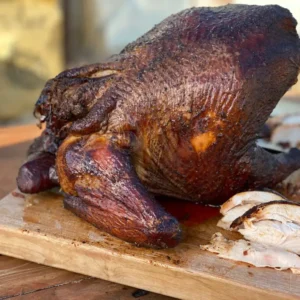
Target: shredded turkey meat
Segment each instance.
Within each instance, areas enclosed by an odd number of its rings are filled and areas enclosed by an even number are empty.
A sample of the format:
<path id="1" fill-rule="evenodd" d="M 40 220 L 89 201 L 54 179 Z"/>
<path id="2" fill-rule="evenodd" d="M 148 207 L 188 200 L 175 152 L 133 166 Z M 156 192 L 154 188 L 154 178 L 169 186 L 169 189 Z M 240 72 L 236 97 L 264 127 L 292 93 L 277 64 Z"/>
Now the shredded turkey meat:
<path id="1" fill-rule="evenodd" d="M 233 221 L 231 225 L 231 228 L 235 229 L 240 227 L 243 224 L 261 220 L 274 220 L 279 221 L 283 223 L 294 222 L 292 223 L 300 224 L 300 204 L 298 203 L 286 200 L 279 201 L 272 201 L 267 203 L 263 203 L 255 206 L 249 210 L 245 212 L 242 216 Z"/>
<path id="2" fill-rule="evenodd" d="M 228 211 L 239 205 L 249 204 L 253 204 L 253 206 L 257 204 L 263 203 L 276 200 L 284 200 L 285 198 L 281 195 L 275 192 L 263 191 L 245 191 L 247 192 L 243 192 L 236 194 L 227 201 L 221 206 L 220 212 L 224 215 L 228 213 Z"/>
<path id="3" fill-rule="evenodd" d="M 264 220 L 259 222 L 249 223 L 245 222 L 244 227 L 238 230 L 248 241 L 258 242 L 262 244 L 269 245 L 288 250 L 288 251 L 293 252 L 299 255 L 300 253 L 300 226 L 292 222 L 282 223 L 278 221 L 272 220 Z"/>
<path id="4" fill-rule="evenodd" d="M 223 216 L 217 225 L 223 229 L 237 231 L 246 239 L 234 240 L 228 240 L 220 233 L 215 233 L 212 238 L 209 245 L 204 245 L 200 246 L 202 250 L 206 250 L 215 253 L 220 257 L 248 263 L 258 267 L 269 267 L 281 270 L 291 269 L 293 273 L 300 274 L 300 204 L 286 199 L 276 192 L 249 191 L 237 194 L 232 197 L 221 206 L 221 212 Z"/>
<path id="5" fill-rule="evenodd" d="M 254 242 L 249 242 L 245 240 L 241 239 L 236 241 L 226 239 L 221 233 L 217 232 L 213 236 L 209 244 L 200 246 L 201 250 L 206 250 L 210 252 L 217 253 L 219 257 L 243 262 L 248 263 L 257 267 L 268 267 L 275 268 L 281 270 L 285 270 L 290 269 L 294 273 L 300 274 L 300 257 L 294 253 L 292 253 L 283 249 L 272 247 L 271 248 L 262 244 Z"/>
<path id="6" fill-rule="evenodd" d="M 269 202 L 273 200 L 284 200 L 283 196 L 279 194 L 271 192 L 259 191 L 248 191 L 246 192 L 238 193 L 232 197 L 222 205 L 220 212 L 225 216 L 218 222 L 217 226 L 227 230 L 232 230 L 230 227 L 232 223 L 236 219 L 241 216 L 253 207 L 259 204 Z"/>

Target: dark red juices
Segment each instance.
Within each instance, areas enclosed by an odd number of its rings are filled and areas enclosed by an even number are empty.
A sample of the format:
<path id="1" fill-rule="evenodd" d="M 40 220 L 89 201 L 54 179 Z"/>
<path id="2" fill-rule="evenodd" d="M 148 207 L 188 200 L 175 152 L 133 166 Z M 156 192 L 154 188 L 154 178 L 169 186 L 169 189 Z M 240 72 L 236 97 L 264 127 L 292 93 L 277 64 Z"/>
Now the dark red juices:
<path id="1" fill-rule="evenodd" d="M 165 210 L 178 219 L 180 223 L 186 226 L 194 226 L 202 223 L 209 219 L 220 215 L 219 207 L 211 207 L 189 201 L 185 201 L 169 197 L 160 196 L 156 198 L 159 202 L 165 209 Z"/>

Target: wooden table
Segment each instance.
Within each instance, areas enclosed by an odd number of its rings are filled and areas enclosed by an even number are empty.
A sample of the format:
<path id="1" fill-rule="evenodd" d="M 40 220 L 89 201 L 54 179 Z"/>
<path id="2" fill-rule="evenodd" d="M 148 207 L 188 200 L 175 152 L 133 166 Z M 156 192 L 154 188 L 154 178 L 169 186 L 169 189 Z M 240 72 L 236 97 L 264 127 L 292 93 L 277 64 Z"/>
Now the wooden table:
<path id="1" fill-rule="evenodd" d="M 0 299 L 83 299 L 90 299 L 113 300 L 117 299 L 124 300 L 135 299 L 152 300 L 167 300 L 172 298 L 152 293 L 150 293 L 142 297 L 134 297 L 133 293 L 138 291 L 133 288 L 78 274 L 59 269 L 49 267 L 5 256 L 0 256 Z M 18 169 L 25 157 L 26 152 L 31 140 L 40 133 L 35 124 L 17 127 L 0 128 L 0 165 L 1 169 L 0 176 L 0 199 L 16 187 L 15 180 Z"/>

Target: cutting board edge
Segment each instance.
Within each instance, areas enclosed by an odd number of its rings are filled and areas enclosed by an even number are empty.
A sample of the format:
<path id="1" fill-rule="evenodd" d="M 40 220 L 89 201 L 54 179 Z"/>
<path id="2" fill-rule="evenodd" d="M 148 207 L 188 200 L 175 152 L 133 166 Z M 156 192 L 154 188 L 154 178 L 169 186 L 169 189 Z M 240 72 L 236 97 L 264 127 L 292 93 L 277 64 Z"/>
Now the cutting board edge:
<path id="1" fill-rule="evenodd" d="M 154 265 L 140 259 L 136 259 L 127 255 L 117 255 L 112 252 L 108 253 L 96 246 L 88 245 L 54 236 L 49 237 L 37 232 L 31 232 L 24 230 L 18 230 L 6 226 L 6 228 L 0 228 L 0 253 L 6 255 L 78 273 L 134 287 L 139 288 L 166 295 L 183 299 L 198 299 L 200 294 L 202 299 L 241 299 L 236 297 L 243 297 L 243 299 L 253 299 L 251 292 L 255 293 L 256 300 L 263 299 L 299 299 L 300 296 L 271 291 L 245 285 L 219 277 L 204 273 L 197 274 L 191 272 L 187 272 L 179 268 L 164 268 L 158 265 Z M 165 285 L 143 280 L 137 275 L 150 276 L 153 280 L 158 271 L 171 286 L 167 290 Z M 64 251 L 75 257 L 77 250 L 81 252 L 80 259 L 75 260 L 76 263 L 62 260 L 62 255 L 54 251 L 51 247 Z M 86 263 L 90 260 L 89 266 L 101 265 L 97 271 L 94 267 L 88 272 L 80 270 L 80 263 Z M 130 274 L 132 276 L 120 276 L 116 270 L 120 271 L 119 265 L 127 265 L 124 275 Z M 29 253 L 36 251 L 37 241 L 42 244 L 41 251 L 32 255 Z M 23 255 L 20 255 L 20 247 L 24 247 Z M 95 258 L 91 258 L 90 254 L 98 258 L 96 263 Z M 141 262 L 145 265 L 141 269 Z M 101 262 L 101 257 L 105 258 Z M 182 289 L 183 285 L 187 289 Z M 135 274 L 140 272 L 143 274 Z M 84 257 L 85 261 L 81 259 Z"/>

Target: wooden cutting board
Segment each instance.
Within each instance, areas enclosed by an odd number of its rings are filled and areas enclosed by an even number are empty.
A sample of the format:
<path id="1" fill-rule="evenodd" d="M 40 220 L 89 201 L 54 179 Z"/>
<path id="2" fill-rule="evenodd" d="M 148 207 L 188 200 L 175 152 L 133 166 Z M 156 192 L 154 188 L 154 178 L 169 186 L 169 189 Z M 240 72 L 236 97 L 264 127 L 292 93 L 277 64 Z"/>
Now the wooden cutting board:
<path id="1" fill-rule="evenodd" d="M 247 299 L 300 299 L 300 276 L 287 271 L 278 271 L 266 268 L 256 268 L 249 265 L 219 258 L 215 255 L 198 249 L 200 244 L 208 243 L 212 234 L 217 231 L 221 231 L 225 236 L 236 239 L 240 236 L 223 231 L 215 226 L 220 217 L 217 209 L 202 206 L 186 202 L 178 202 L 172 203 L 167 200 L 162 202 L 167 209 L 182 221 L 184 232 L 184 241 L 174 249 L 160 250 L 137 248 L 100 231 L 63 208 L 62 197 L 55 193 L 49 192 L 31 196 L 26 196 L 16 191 L 3 198 L 0 202 L 0 253 L 7 255 L 108 280 L 183 299 L 216 299 L 220 300 Z"/>

